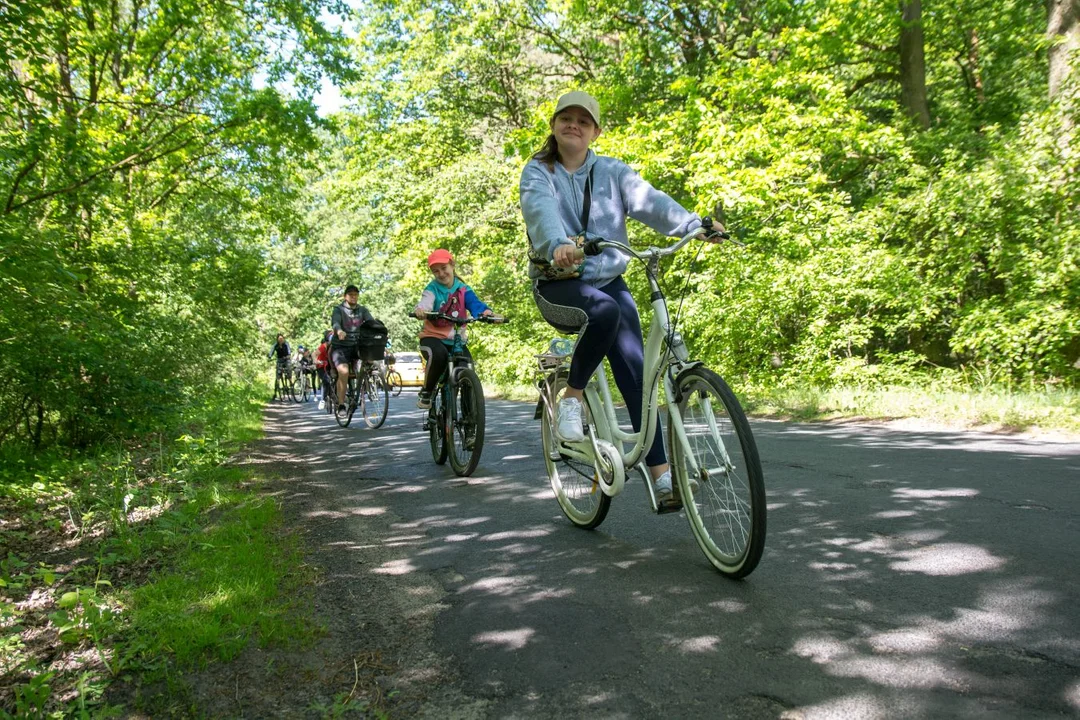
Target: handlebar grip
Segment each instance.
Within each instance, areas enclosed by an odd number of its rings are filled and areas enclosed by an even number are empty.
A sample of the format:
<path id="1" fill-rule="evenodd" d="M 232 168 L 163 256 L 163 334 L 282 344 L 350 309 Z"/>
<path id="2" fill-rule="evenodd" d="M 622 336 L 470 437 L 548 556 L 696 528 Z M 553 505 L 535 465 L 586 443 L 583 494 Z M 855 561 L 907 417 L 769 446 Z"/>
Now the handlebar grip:
<path id="1" fill-rule="evenodd" d="M 718 237 L 727 240 L 731 240 L 729 233 L 726 231 L 715 232 L 706 230 L 707 237 Z M 702 224 L 703 228 L 708 228 L 712 226 L 713 220 L 710 216 L 705 216 L 702 220 Z"/>
<path id="2" fill-rule="evenodd" d="M 599 255 L 602 251 L 600 245 L 601 239 L 586 240 L 582 247 L 585 256 L 594 256 Z"/>

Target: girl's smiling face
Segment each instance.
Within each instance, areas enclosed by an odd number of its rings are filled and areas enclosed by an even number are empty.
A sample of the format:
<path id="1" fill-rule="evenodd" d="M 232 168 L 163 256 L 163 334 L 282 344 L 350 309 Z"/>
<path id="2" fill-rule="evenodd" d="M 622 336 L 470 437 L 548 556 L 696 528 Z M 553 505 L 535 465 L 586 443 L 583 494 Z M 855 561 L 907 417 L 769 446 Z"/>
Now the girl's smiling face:
<path id="1" fill-rule="evenodd" d="M 551 129 L 561 152 L 571 154 L 587 150 L 589 146 L 600 134 L 600 129 L 586 110 L 577 106 L 571 106 L 558 113 L 551 122 Z"/>
<path id="2" fill-rule="evenodd" d="M 438 263 L 430 266 L 430 269 L 437 282 L 446 287 L 451 287 L 454 281 L 455 273 L 454 262 L 448 263 Z"/>

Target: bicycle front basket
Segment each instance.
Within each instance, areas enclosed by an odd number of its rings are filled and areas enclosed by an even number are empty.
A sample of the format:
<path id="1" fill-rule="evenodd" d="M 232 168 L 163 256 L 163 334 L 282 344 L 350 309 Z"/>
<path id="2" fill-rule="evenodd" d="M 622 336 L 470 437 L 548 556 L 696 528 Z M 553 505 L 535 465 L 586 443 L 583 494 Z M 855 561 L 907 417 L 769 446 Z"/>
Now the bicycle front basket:
<path id="1" fill-rule="evenodd" d="M 384 358 L 388 332 L 384 324 L 377 320 L 372 319 L 365 322 L 358 330 L 357 339 L 358 354 L 361 360 L 368 362 L 381 362 Z"/>

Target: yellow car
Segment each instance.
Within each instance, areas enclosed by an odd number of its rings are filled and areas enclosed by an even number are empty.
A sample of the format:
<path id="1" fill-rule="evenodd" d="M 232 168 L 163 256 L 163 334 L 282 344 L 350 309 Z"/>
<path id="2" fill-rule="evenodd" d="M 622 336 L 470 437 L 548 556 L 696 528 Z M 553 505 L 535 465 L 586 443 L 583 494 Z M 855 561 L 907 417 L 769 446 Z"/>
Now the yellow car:
<path id="1" fill-rule="evenodd" d="M 416 352 L 394 352 L 395 361 L 393 365 L 388 367 L 387 370 L 393 369 L 399 373 L 404 387 L 419 387 L 423 385 L 426 371 L 421 353 Z"/>

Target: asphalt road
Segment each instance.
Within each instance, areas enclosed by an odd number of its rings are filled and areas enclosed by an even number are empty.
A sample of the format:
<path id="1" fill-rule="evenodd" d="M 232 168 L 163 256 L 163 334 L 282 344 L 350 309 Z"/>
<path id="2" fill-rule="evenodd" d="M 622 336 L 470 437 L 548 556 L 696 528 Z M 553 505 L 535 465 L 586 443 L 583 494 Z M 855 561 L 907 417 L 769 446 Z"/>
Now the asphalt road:
<path id="1" fill-rule="evenodd" d="M 395 518 L 383 542 L 396 557 L 367 571 L 384 575 L 427 573 L 446 590 L 435 624 L 436 651 L 451 659 L 467 695 L 486 699 L 488 717 L 693 718 L 1080 718 L 1080 445 L 974 433 L 897 431 L 879 426 L 752 421 L 768 488 L 768 536 L 763 561 L 747 580 L 731 582 L 713 570 L 695 545 L 683 514 L 652 516 L 636 474 L 599 529 L 584 532 L 565 521 L 544 478 L 537 423 L 528 404 L 488 400 L 487 439 L 480 466 L 470 479 L 432 462 L 413 393 L 391 400 L 390 416 L 382 429 L 340 428 L 313 406 L 277 406 L 268 413 L 269 433 L 300 448 L 310 473 L 341 494 L 341 511 L 363 517 L 385 513 Z"/>

